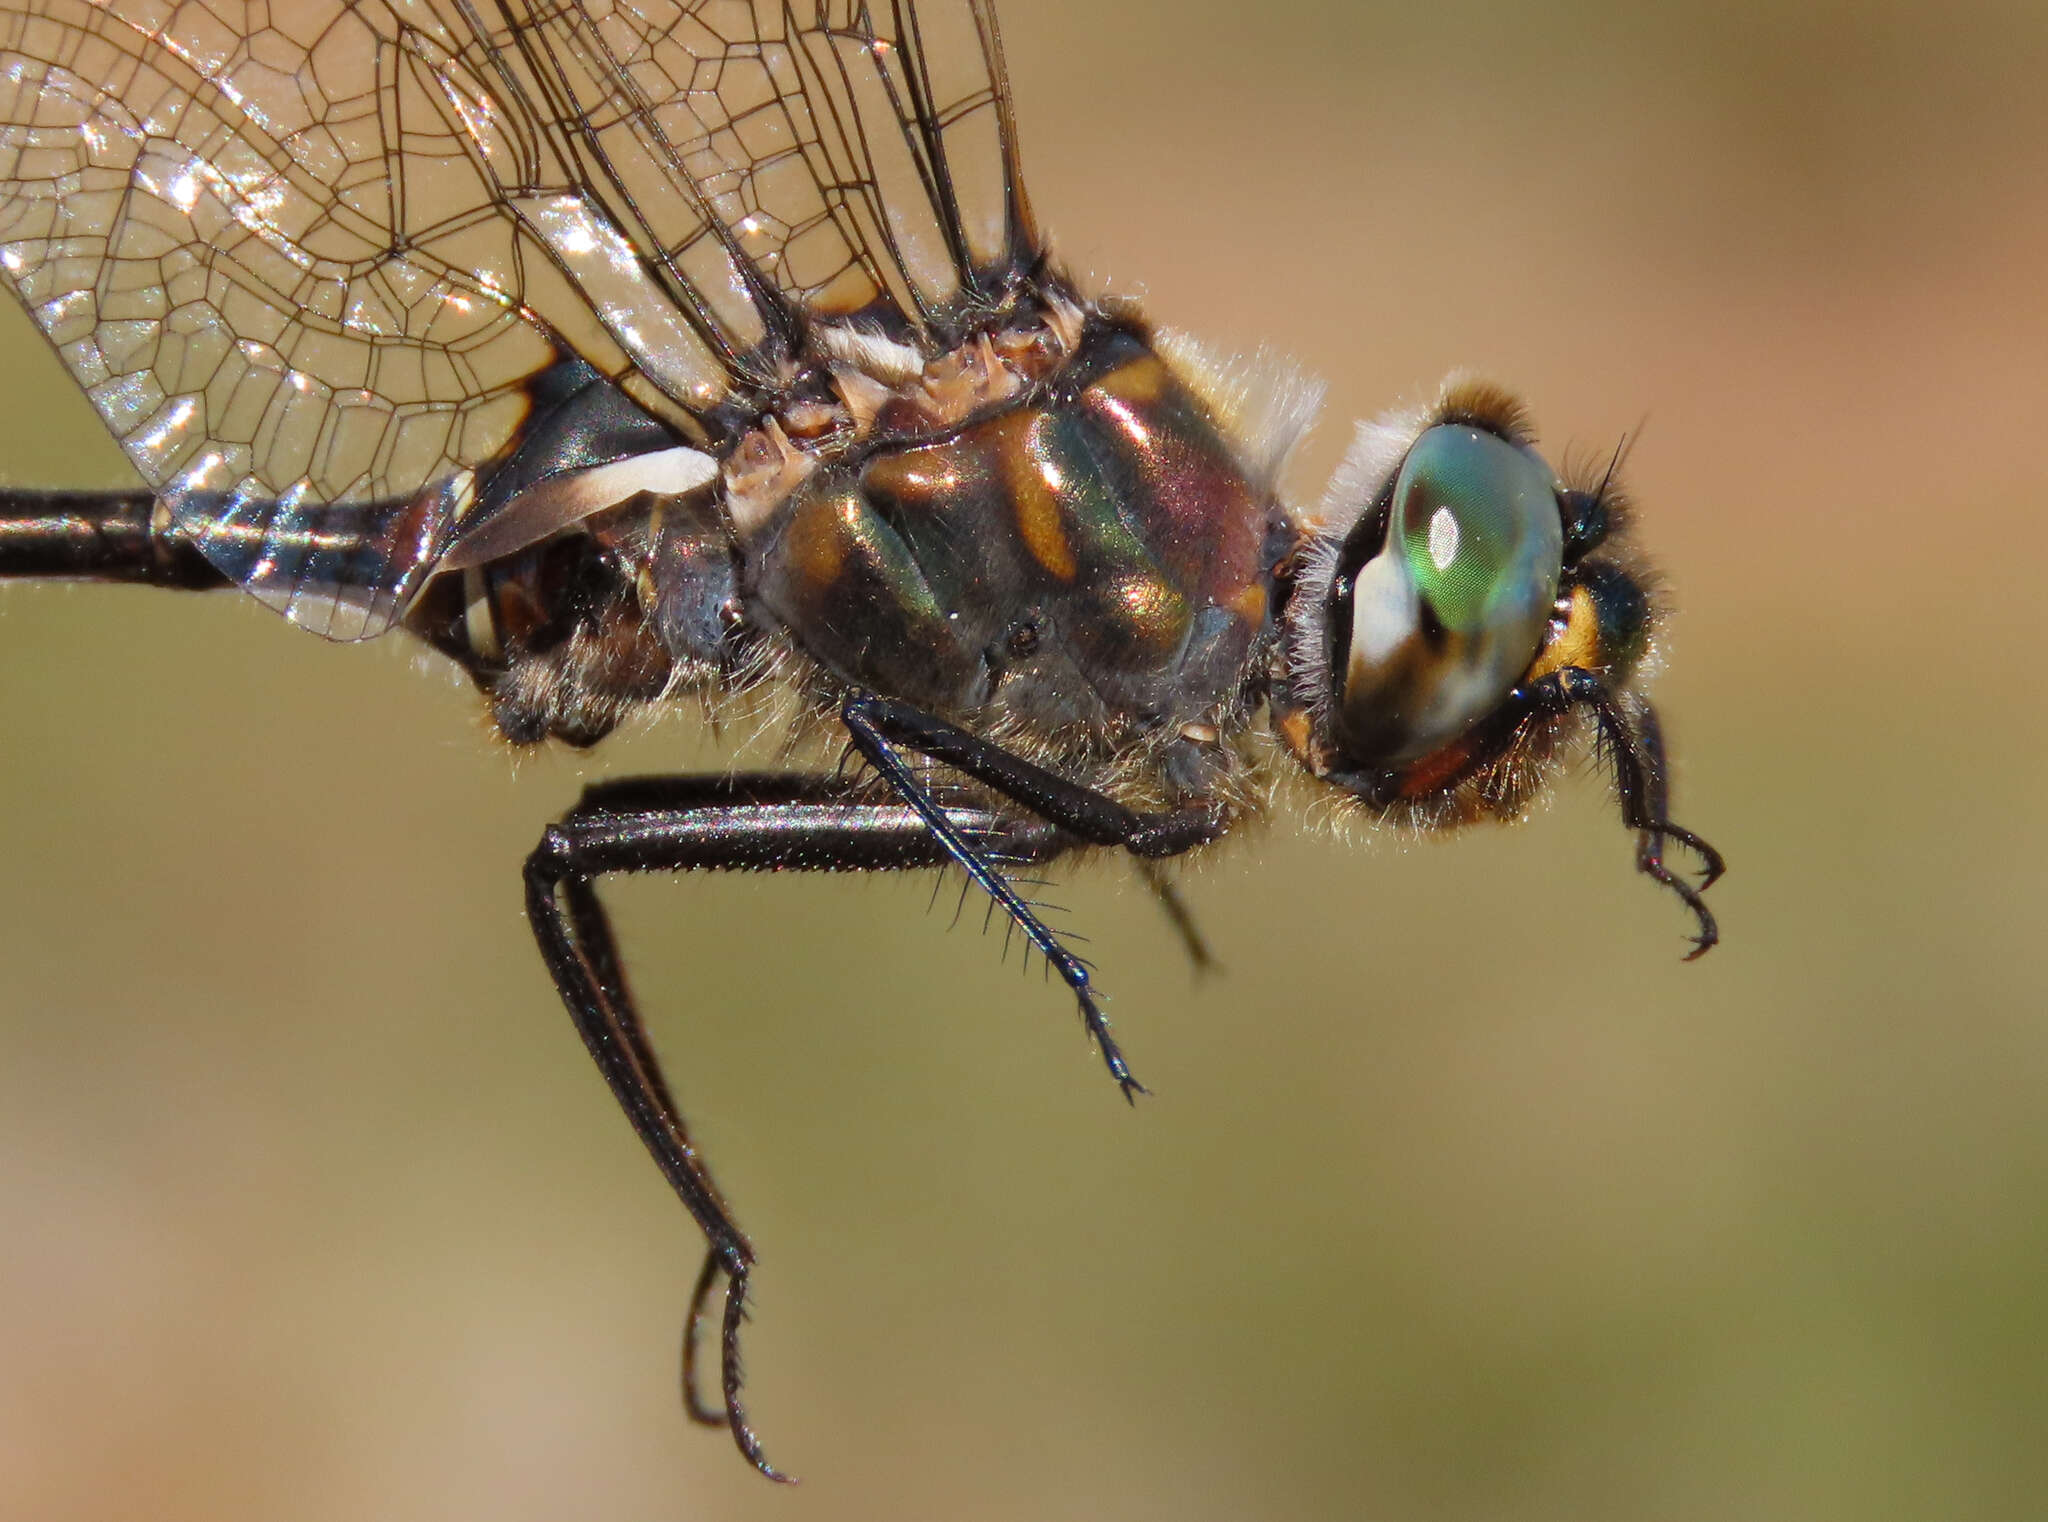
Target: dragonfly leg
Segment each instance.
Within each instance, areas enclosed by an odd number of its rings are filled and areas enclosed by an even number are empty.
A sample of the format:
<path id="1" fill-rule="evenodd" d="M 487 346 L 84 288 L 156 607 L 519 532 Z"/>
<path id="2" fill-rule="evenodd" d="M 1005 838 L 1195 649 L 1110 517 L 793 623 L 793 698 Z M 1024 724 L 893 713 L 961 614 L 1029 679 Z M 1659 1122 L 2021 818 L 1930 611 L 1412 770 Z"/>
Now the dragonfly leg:
<path id="1" fill-rule="evenodd" d="M 902 801 L 918 813 L 939 843 L 1013 922 L 1075 995 L 1086 1028 L 1127 1100 L 1143 1091 L 1112 1035 L 1093 985 L 1090 967 L 1049 929 L 997 868 L 950 824 L 943 809 L 894 748 L 898 745 L 964 773 L 1083 842 L 1100 845 L 1120 845 L 1146 859 L 1176 854 L 1218 836 L 1226 824 L 1221 812 L 1207 807 L 1152 813 L 1133 810 L 1101 794 L 1071 782 L 911 706 L 859 692 L 844 701 L 841 717 L 855 747 Z"/>
<path id="2" fill-rule="evenodd" d="M 1165 916 L 1180 942 L 1195 973 L 1199 976 L 1216 971 L 1218 964 L 1189 904 L 1158 859 L 1142 857 L 1138 863 L 1140 877 Z"/>
<path id="3" fill-rule="evenodd" d="M 694 1145 L 632 1000 L 614 935 L 594 884 L 610 873 L 697 870 L 895 870 L 941 866 L 954 858 L 922 814 L 909 806 L 863 799 L 838 778 L 776 774 L 620 781 L 591 788 L 565 819 L 550 827 L 525 865 L 527 912 L 537 944 L 574 1023 L 613 1095 L 709 1244 L 706 1260 L 691 1296 L 682 1355 L 685 1404 L 692 1418 L 728 1427 L 745 1458 L 770 1479 L 790 1478 L 769 1463 L 742 1405 L 739 1341 L 754 1250 L 732 1217 Z M 985 809 L 957 808 L 938 811 L 948 835 L 992 861 L 1048 860 L 1072 844 L 1048 823 L 1007 819 Z M 719 1279 L 726 1283 L 720 1338 L 721 1406 L 702 1401 L 695 1378 L 700 1331 Z"/>
<path id="4" fill-rule="evenodd" d="M 1222 836 L 1230 820 L 1219 807 L 1206 804 L 1155 812 L 1134 810 L 1094 790 L 1069 781 L 994 744 L 900 701 L 857 692 L 842 704 L 842 720 L 865 757 L 881 769 L 872 751 L 887 750 L 886 741 L 940 762 L 978 780 L 1036 816 L 1089 844 L 1121 847 L 1144 859 L 1174 856 Z"/>
<path id="5" fill-rule="evenodd" d="M 1638 832 L 1636 868 L 1678 896 L 1696 920 L 1688 961 L 1696 958 L 1718 943 L 1718 925 L 1702 896 L 1726 871 L 1721 853 L 1695 833 L 1669 819 L 1669 779 L 1660 725 L 1653 707 L 1639 700 L 1626 712 L 1606 682 L 1597 674 L 1578 667 L 1565 667 L 1518 695 L 1525 708 L 1558 714 L 1578 705 L 1593 713 L 1601 745 L 1613 770 L 1624 823 Z M 1700 860 L 1701 872 L 1697 886 L 1671 869 L 1665 862 L 1666 843 L 1684 846 Z"/>

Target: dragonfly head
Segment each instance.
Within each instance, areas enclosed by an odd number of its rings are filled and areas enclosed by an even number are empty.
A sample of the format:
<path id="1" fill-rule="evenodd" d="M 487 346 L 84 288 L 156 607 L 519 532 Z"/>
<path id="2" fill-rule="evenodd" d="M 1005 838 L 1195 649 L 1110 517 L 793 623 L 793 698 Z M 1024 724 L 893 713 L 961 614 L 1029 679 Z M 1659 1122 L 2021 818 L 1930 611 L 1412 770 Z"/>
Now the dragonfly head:
<path id="1" fill-rule="evenodd" d="M 1650 612 L 1645 576 L 1617 543 L 1625 512 L 1610 464 L 1582 485 L 1570 485 L 1537 453 L 1521 404 L 1500 389 L 1454 376 L 1433 403 L 1364 424 L 1294 555 L 1294 583 L 1285 608 L 1285 666 L 1274 711 L 1278 730 L 1308 769 L 1383 810 L 1401 807 L 1420 823 L 1454 822 L 1486 813 L 1511 815 L 1525 808 L 1569 703 L 1544 702 L 1535 687 L 1568 667 L 1592 673 L 1613 693 L 1624 692 L 1647 647 Z"/>

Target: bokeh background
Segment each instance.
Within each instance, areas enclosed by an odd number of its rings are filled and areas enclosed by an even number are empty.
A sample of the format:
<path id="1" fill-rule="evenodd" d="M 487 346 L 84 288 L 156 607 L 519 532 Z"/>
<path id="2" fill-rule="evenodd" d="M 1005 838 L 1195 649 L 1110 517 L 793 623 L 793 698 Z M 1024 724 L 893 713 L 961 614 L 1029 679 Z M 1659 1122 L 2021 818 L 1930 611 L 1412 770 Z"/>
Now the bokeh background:
<path id="1" fill-rule="evenodd" d="M 1330 377 L 1331 413 L 1299 463 L 1313 492 L 1360 416 L 1474 365 L 1524 388 L 1551 438 L 1600 448 L 1641 427 L 1631 478 L 1679 609 L 1659 694 L 1680 761 L 1680 816 L 1726 850 L 1722 949 L 1685 967 L 1678 906 L 1637 877 L 1602 784 L 1580 776 L 1530 825 L 1421 846 L 1344 844 L 1288 818 L 1215 852 L 1186 882 L 1227 970 L 1195 981 L 1135 879 L 1112 865 L 1060 889 L 1103 964 L 1119 1028 L 1155 1098 L 1126 1110 L 1081 1040 L 1069 1004 L 911 882 L 681 880 L 618 890 L 634 971 L 694 1123 L 762 1257 L 749 1387 L 772 1452 L 807 1483 L 778 1491 L 677 1411 L 674 1338 L 700 1246 L 578 1049 L 521 921 L 518 862 L 585 777 L 684 766 L 708 752 L 682 720 L 596 751 L 512 761 L 458 681 L 401 643 L 335 649 L 237 598 L 12 586 L 0 598 L 0 1512 L 23 1519 L 870 1518 L 2006 1519 L 2040 1515 L 2048 1475 L 2048 1099 L 2040 586 L 2048 543 L 2048 12 L 2032 0 L 1703 5 L 1010 3 L 1005 20 L 1035 197 L 1072 265 L 1228 346 L 1275 345 Z M 121 482 L 123 466 L 24 320 L 0 313 L 0 474 L 23 483 Z"/>

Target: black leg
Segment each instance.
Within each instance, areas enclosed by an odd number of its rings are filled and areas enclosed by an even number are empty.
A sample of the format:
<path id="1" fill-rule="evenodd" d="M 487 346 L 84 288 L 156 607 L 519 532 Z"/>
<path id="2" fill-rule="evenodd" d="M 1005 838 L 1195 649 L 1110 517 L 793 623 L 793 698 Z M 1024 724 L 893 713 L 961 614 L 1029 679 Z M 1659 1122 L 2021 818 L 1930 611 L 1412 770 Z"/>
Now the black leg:
<path id="1" fill-rule="evenodd" d="M 613 1015 L 620 1040 L 630 1045 L 656 1107 L 680 1120 L 680 1110 L 671 1095 L 658 1060 L 650 1046 L 627 987 L 614 936 L 592 883 L 588 879 L 564 878 L 561 887 L 576 942 Z M 708 1250 L 690 1299 L 683 1332 L 681 1388 L 686 1412 L 692 1420 L 705 1425 L 726 1426 L 730 1419 L 726 1407 L 710 1405 L 702 1399 L 696 1370 L 700 1328 L 704 1312 L 725 1262 L 718 1244 Z"/>
<path id="2" fill-rule="evenodd" d="M 686 1412 L 693 1421 L 706 1425 L 723 1426 L 729 1423 L 729 1408 L 709 1405 L 701 1399 L 697 1369 L 700 1328 L 713 1290 L 718 1282 L 722 1262 L 716 1249 L 708 1251 L 689 1301 L 683 1332 L 681 1367 L 681 1389 Z"/>
<path id="3" fill-rule="evenodd" d="M 893 748 L 891 742 L 941 762 L 999 791 L 1034 815 L 1093 845 L 1120 845 L 1147 859 L 1179 853 L 1220 835 L 1225 822 L 1220 812 L 1207 807 L 1154 814 L 1141 813 L 1060 777 L 912 707 L 859 692 L 842 704 L 842 719 L 857 750 L 891 788 L 926 823 L 933 836 L 1011 920 L 1075 995 L 1084 1025 L 1128 1101 L 1143 1091 L 1112 1035 L 1093 988 L 1090 968 L 1044 924 L 990 860 L 950 825 L 944 811 Z"/>
<path id="4" fill-rule="evenodd" d="M 1230 823 L 1219 807 L 1207 805 L 1150 813 L 1138 811 L 1035 765 L 991 743 L 908 705 L 872 694 L 856 693 L 843 702 L 842 719 L 865 756 L 884 739 L 951 767 L 982 782 L 1037 817 L 1090 844 L 1122 847 L 1143 858 L 1175 856 L 1221 836 Z"/>
<path id="5" fill-rule="evenodd" d="M 1218 964 L 1189 907 L 1178 887 L 1157 859 L 1141 858 L 1138 862 L 1140 877 L 1175 931 L 1192 966 L 1199 976 L 1218 970 Z"/>
<path id="6" fill-rule="evenodd" d="M 1696 919 L 1697 929 L 1687 960 L 1695 959 L 1718 943 L 1718 926 L 1701 895 L 1725 873 L 1725 862 L 1717 850 L 1693 832 L 1673 823 L 1668 816 L 1668 774 L 1659 721 L 1647 702 L 1635 703 L 1633 713 L 1626 712 L 1602 678 L 1582 668 L 1568 666 L 1515 696 L 1524 711 L 1561 713 L 1576 705 L 1591 709 L 1598 727 L 1600 743 L 1614 769 L 1617 792 L 1625 824 L 1638 831 L 1637 869 L 1677 895 Z M 1664 862 L 1665 843 L 1674 841 L 1697 854 L 1703 869 L 1697 886 L 1683 879 Z"/>
<path id="7" fill-rule="evenodd" d="M 804 775 L 628 780 L 589 789 L 575 809 L 548 830 L 525 867 L 527 910 L 537 944 L 576 1027 L 619 1104 L 708 1242 L 708 1254 L 692 1294 L 683 1347 L 685 1402 L 694 1419 L 726 1425 L 749 1462 L 770 1479 L 789 1478 L 769 1464 L 742 1405 L 739 1336 L 754 1255 L 698 1155 L 635 1009 L 611 928 L 593 883 L 613 872 L 668 872 L 692 869 L 870 871 L 943 866 L 956 856 L 934 833 L 931 820 L 914 807 L 864 801 L 841 781 Z M 983 808 L 939 809 L 939 824 L 980 860 L 1009 862 L 1048 860 L 1073 843 L 1047 823 L 1005 819 Z M 695 1379 L 699 1328 L 719 1277 L 726 1285 L 720 1340 L 722 1409 L 700 1400 Z"/>

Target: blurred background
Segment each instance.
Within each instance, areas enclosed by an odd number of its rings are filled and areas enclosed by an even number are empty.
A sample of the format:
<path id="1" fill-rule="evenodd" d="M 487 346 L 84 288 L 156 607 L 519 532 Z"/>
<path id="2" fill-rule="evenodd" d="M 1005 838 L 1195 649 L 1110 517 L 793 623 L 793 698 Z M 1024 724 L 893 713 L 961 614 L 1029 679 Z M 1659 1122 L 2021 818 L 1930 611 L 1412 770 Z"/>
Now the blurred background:
<path id="1" fill-rule="evenodd" d="M 1332 404 L 1295 481 L 1313 493 L 1363 416 L 1472 365 L 1522 388 L 1552 442 L 1602 449 L 1641 427 L 1630 478 L 1678 608 L 1658 695 L 1680 764 L 1677 816 L 1726 851 L 1721 950 L 1685 967 L 1679 906 L 1638 877 L 1602 783 L 1577 775 L 1530 825 L 1425 845 L 1345 845 L 1288 817 L 1213 852 L 1184 882 L 1226 970 L 1196 981 L 1135 878 L 1111 864 L 1062 885 L 1152 1100 L 1120 1104 L 1062 997 L 930 900 L 931 882 L 683 879 L 615 891 L 637 983 L 697 1133 L 761 1255 L 749 1392 L 772 1455 L 806 1481 L 779 1491 L 677 1409 L 675 1335 L 701 1247 L 580 1050 L 527 937 L 516 877 L 524 852 L 588 777 L 686 766 L 712 753 L 686 719 L 583 755 L 508 756 L 459 682 L 404 643 L 328 647 L 245 600 L 61 587 L 0 588 L 0 1508 L 33 1519 L 870 1518 L 1999 1519 L 2038 1515 L 2048 1471 L 2048 1096 L 2039 588 L 2048 540 L 2048 13 L 2032 0 L 1731 6 L 1011 3 L 1004 18 L 1035 199 L 1071 266 L 1228 347 L 1276 346 L 1330 378 Z M 12 307 L 0 314 L 0 475 L 50 485 L 127 480 L 91 413 Z"/>

